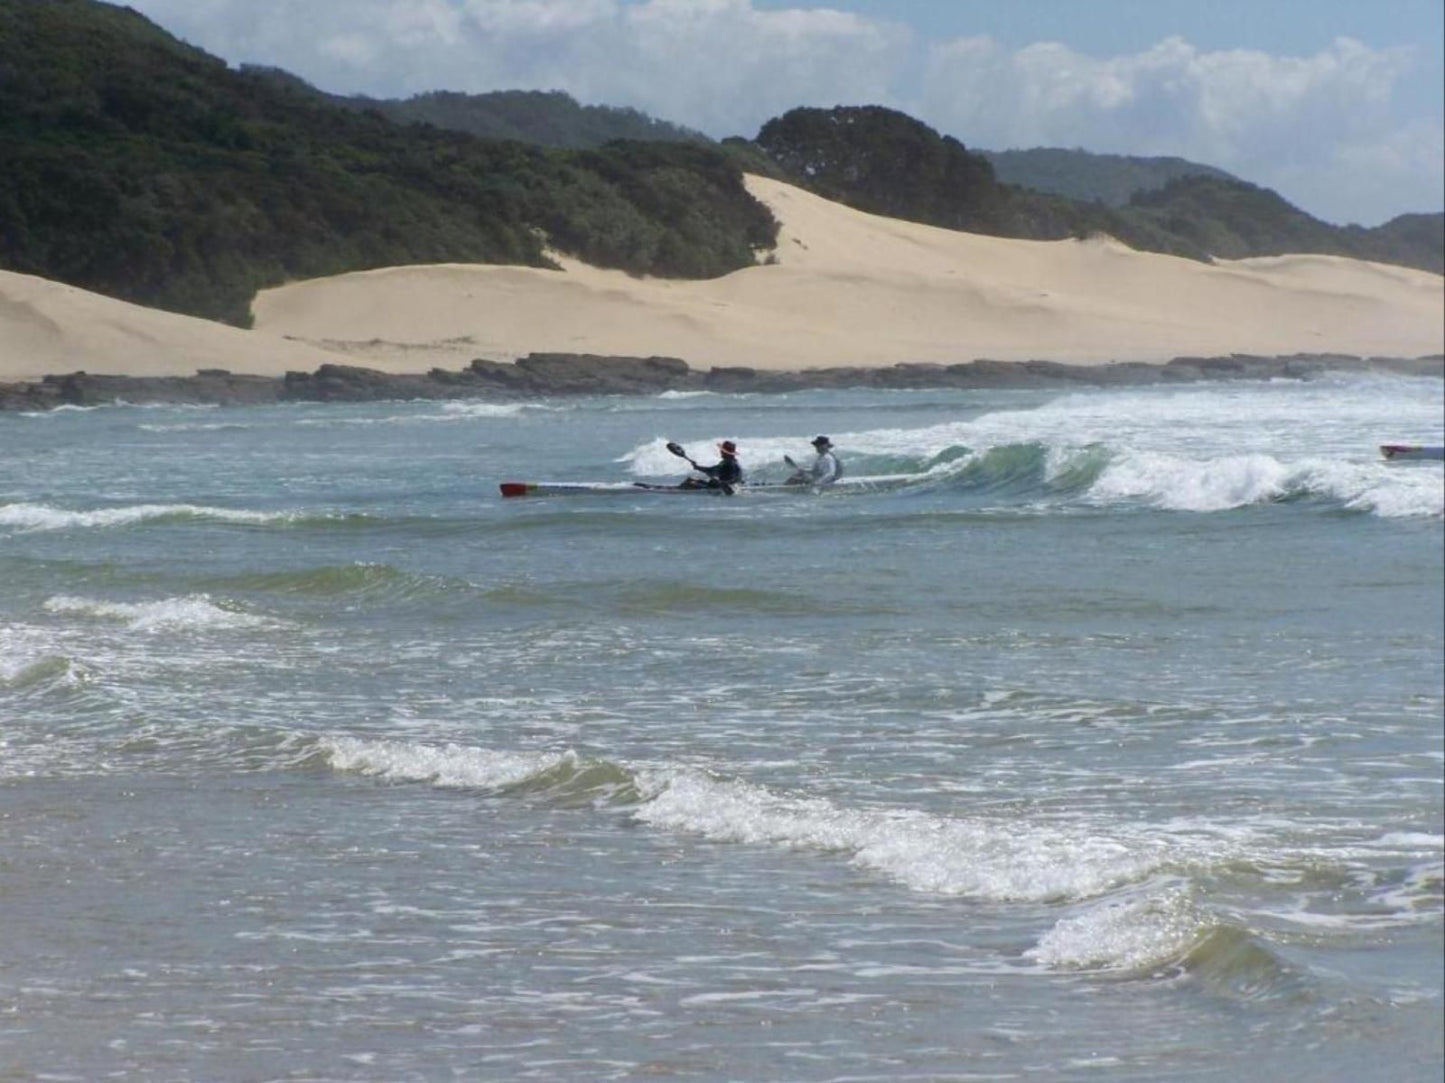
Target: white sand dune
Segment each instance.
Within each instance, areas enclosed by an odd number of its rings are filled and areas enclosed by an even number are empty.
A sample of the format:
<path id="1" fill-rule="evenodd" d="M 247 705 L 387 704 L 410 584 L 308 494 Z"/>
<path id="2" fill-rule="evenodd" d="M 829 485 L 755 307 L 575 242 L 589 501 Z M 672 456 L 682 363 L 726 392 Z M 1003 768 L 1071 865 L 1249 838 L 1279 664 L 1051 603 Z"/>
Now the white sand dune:
<path id="1" fill-rule="evenodd" d="M 309 371 L 326 362 L 346 362 L 346 358 L 266 332 L 246 331 L 201 319 L 145 308 L 37 277 L 0 271 L 0 382 L 33 381 L 44 375 L 83 372 L 137 376 L 189 375 L 202 368 L 227 369 L 236 373 L 280 374 L 290 369 Z"/>
<path id="2" fill-rule="evenodd" d="M 1337 353 L 1411 357 L 1445 352 L 1445 278 L 1427 272 L 1342 258 L 1304 255 L 1203 263 L 1135 251 L 1107 238 L 1036 243 L 962 233 L 860 213 L 776 181 L 749 176 L 748 189 L 770 206 L 782 225 L 773 261 L 709 281 L 638 278 L 564 259 L 559 271 L 482 264 L 398 267 L 295 283 L 259 293 L 254 306 L 257 331 L 242 332 L 107 301 L 104 313 L 78 291 L 37 301 L 16 320 L 12 275 L 0 279 L 0 379 L 15 379 L 17 371 L 186 372 L 204 366 L 270 375 L 335 359 L 400 373 L 462 367 L 477 356 L 506 362 L 533 351 L 678 356 L 697 368 L 740 365 L 771 369 L 929 362 L 1044 359 L 1083 364 L 1120 360 L 1161 362 L 1178 355 Z"/>
<path id="3" fill-rule="evenodd" d="M 259 327 L 347 350 L 384 368 L 399 361 L 396 345 L 407 345 L 444 365 L 460 356 L 509 360 L 531 351 L 677 356 L 698 367 L 741 365 L 773 369 L 1039 358 L 1084 364 L 1116 360 L 1161 361 L 1183 354 L 1331 352 L 1415 357 L 1445 348 L 1445 279 L 1425 272 L 1334 257 L 1295 256 L 1207 264 L 1134 251 L 1110 240 L 1031 242 L 962 233 L 860 213 L 776 181 L 750 176 L 748 187 L 782 222 L 776 262 L 702 282 L 635 278 L 563 260 L 564 271 L 458 265 L 397 268 L 301 283 L 261 293 L 255 307 Z"/>

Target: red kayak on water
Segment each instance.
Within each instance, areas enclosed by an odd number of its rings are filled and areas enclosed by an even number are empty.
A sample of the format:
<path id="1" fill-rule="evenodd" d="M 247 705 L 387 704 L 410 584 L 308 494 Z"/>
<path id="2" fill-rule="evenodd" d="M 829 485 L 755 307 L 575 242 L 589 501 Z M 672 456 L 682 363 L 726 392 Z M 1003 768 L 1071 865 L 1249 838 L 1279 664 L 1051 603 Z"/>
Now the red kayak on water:
<path id="1" fill-rule="evenodd" d="M 1445 459 L 1445 447 L 1439 446 L 1392 444 L 1380 445 L 1380 451 L 1386 460 L 1440 460 Z"/>

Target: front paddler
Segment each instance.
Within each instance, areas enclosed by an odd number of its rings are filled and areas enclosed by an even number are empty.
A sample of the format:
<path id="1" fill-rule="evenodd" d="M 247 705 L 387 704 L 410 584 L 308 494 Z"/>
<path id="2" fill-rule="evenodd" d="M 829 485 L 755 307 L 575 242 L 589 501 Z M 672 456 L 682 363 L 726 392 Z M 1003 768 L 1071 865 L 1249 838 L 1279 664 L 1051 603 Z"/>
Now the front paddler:
<path id="1" fill-rule="evenodd" d="M 707 477 L 706 482 L 690 478 L 685 480 L 680 487 L 698 487 L 719 488 L 731 492 L 743 483 L 743 472 L 737 456 L 737 446 L 733 440 L 724 440 L 718 444 L 721 461 L 711 466 L 703 466 L 693 463 L 694 468 Z"/>

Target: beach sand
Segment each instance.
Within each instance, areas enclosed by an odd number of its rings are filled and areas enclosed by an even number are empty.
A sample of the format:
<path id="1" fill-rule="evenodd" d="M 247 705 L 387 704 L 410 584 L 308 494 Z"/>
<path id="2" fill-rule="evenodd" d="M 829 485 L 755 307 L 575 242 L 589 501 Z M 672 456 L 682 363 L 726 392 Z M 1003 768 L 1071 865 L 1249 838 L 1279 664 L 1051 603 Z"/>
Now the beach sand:
<path id="1" fill-rule="evenodd" d="M 742 366 L 772 370 L 926 362 L 1042 359 L 1074 364 L 1165 361 L 1183 355 L 1338 353 L 1365 356 L 1414 357 L 1445 352 L 1445 278 L 1427 272 L 1336 257 L 1302 255 L 1204 263 L 1131 250 L 1109 237 L 1039 243 L 968 234 L 864 214 L 776 181 L 750 176 L 746 183 L 783 224 L 775 253 L 761 265 L 703 282 L 640 278 L 560 258 L 561 271 L 489 265 L 434 265 L 391 268 L 294 283 L 257 294 L 252 332 L 132 306 L 41 280 L 0 272 L 0 382 L 73 371 L 135 375 L 185 375 L 205 366 L 268 376 L 336 361 L 400 373 L 463 368 L 475 357 L 508 362 L 533 351 L 679 357 L 695 368 Z"/>

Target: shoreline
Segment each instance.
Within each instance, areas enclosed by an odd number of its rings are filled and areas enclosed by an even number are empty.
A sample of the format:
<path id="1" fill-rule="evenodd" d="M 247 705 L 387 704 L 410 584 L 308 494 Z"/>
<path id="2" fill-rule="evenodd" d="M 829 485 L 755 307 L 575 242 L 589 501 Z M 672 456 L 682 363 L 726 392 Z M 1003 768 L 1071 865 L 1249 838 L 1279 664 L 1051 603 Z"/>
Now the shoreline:
<path id="1" fill-rule="evenodd" d="M 775 393 L 827 388 L 928 389 L 1056 389 L 1278 379 L 1307 380 L 1331 373 L 1370 372 L 1403 376 L 1445 377 L 1445 354 L 1416 357 L 1363 357 L 1346 354 L 1180 356 L 1163 363 L 1070 364 L 1043 360 L 1017 361 L 976 360 L 959 364 L 905 363 L 884 367 L 845 367 L 778 370 L 731 366 L 695 369 L 679 358 L 533 352 L 510 363 L 477 359 L 464 369 L 407 374 L 340 364 L 323 364 L 313 372 L 291 371 L 280 377 L 240 374 L 217 368 L 198 369 L 193 376 L 124 376 L 76 372 L 45 376 L 35 381 L 0 383 L 0 412 L 41 412 L 57 408 L 111 405 L 263 405 L 293 402 L 368 402 L 418 400 L 501 400 L 590 395 L 654 395 L 666 392 Z"/>

